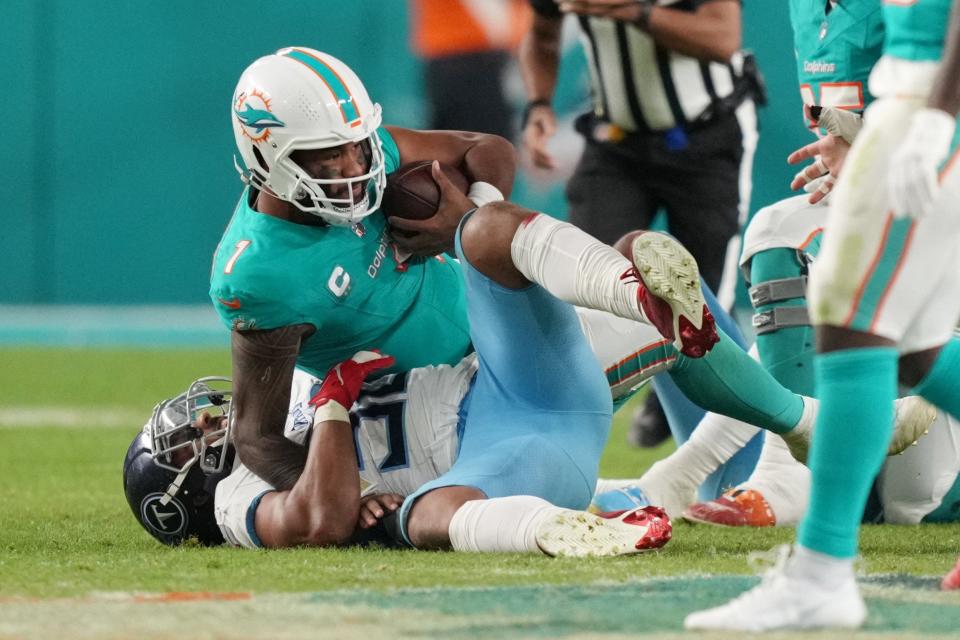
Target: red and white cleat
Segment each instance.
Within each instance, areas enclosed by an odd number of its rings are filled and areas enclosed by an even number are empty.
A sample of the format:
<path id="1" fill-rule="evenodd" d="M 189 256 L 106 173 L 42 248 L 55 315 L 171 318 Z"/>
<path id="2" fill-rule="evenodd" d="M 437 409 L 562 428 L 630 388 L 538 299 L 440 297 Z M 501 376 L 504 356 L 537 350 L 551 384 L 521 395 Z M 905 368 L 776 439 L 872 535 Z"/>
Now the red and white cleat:
<path id="1" fill-rule="evenodd" d="M 945 591 L 950 590 L 955 590 L 960 589 L 960 558 L 958 558 L 957 564 L 943 579 L 941 583 L 941 589 Z"/>
<path id="2" fill-rule="evenodd" d="M 650 231 L 631 234 L 627 256 L 635 267 L 623 275 L 621 279 L 635 277 L 641 285 L 638 291 L 638 303 L 645 316 L 664 337 L 673 341 L 678 350 L 690 357 L 703 357 L 719 339 L 712 315 L 704 303 L 698 267 L 694 258 L 679 242 L 667 235 Z"/>
<path id="3" fill-rule="evenodd" d="M 541 550 L 548 556 L 583 557 L 602 557 L 634 554 L 664 546 L 671 539 L 672 527 L 668 517 L 664 511 L 656 507 L 647 506 L 626 511 L 596 515 L 581 511 L 565 510 L 541 523 L 536 533 L 536 540 Z"/>
<path id="4" fill-rule="evenodd" d="M 770 506 L 761 493 L 748 489 L 731 489 L 715 500 L 693 504 L 683 511 L 682 518 L 688 522 L 730 527 L 771 527 L 776 525 L 776 518 Z"/>

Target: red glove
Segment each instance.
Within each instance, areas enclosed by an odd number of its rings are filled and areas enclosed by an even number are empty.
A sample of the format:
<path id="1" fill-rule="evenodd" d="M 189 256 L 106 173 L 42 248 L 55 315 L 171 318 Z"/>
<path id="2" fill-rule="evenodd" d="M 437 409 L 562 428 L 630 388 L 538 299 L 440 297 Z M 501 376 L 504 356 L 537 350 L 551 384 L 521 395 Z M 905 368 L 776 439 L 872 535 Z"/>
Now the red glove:
<path id="1" fill-rule="evenodd" d="M 349 422 L 348 410 L 356 401 L 359 396 L 361 386 L 367 376 L 374 371 L 390 367 L 395 363 L 395 358 L 384 355 L 376 351 L 359 351 L 350 358 L 336 365 L 328 371 L 319 390 L 309 401 L 309 405 L 317 407 L 314 419 L 314 424 L 328 420 L 337 420 Z"/>

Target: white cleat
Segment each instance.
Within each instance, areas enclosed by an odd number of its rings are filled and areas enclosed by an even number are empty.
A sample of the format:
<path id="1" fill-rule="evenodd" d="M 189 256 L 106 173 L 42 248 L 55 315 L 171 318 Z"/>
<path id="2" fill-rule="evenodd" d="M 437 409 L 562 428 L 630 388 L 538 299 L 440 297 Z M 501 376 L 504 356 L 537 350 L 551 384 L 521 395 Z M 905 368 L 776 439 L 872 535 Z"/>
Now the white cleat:
<path id="1" fill-rule="evenodd" d="M 918 395 L 895 399 L 894 432 L 886 455 L 893 455 L 901 453 L 927 434 L 937 417 L 937 409 Z M 800 462 L 806 464 L 819 408 L 819 400 L 803 396 L 804 410 L 801 418 L 794 430 L 780 434 L 795 459 Z"/>
<path id="2" fill-rule="evenodd" d="M 760 584 L 724 605 L 690 614 L 683 623 L 686 630 L 722 630 L 756 632 L 793 629 L 859 628 L 865 620 L 867 612 L 853 575 L 836 588 L 828 589 L 819 583 L 791 576 L 789 569 L 790 558 L 783 551 L 779 562 L 764 575 Z"/>
<path id="3" fill-rule="evenodd" d="M 668 235 L 646 231 L 635 236 L 630 245 L 628 257 L 634 265 L 633 273 L 642 285 L 638 292 L 638 302 L 645 316 L 663 336 L 673 341 L 677 349 L 689 357 L 703 357 L 719 339 L 712 315 L 705 306 L 697 263 L 691 254 L 677 241 Z"/>
<path id="4" fill-rule="evenodd" d="M 662 547 L 670 540 L 672 528 L 667 515 L 660 508 L 648 506 L 602 516 L 580 511 L 564 510 L 541 523 L 536 533 L 536 540 L 541 550 L 548 556 L 583 557 L 599 557 L 628 555 Z"/>
<path id="5" fill-rule="evenodd" d="M 930 427 L 936 419 L 937 411 L 935 407 L 919 396 L 906 396 L 895 401 L 895 427 L 893 436 L 887 455 L 893 455 L 901 453 L 928 433 Z"/>

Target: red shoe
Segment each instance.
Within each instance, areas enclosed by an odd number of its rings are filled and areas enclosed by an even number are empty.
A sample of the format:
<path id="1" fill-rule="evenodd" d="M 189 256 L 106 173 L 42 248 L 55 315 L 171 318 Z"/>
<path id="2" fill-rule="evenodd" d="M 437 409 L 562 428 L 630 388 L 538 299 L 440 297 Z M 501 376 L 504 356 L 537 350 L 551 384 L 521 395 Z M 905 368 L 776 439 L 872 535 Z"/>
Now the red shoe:
<path id="1" fill-rule="evenodd" d="M 941 590 L 953 590 L 960 589 L 960 558 L 958 558 L 957 564 L 943 579 L 941 583 Z"/>
<path id="2" fill-rule="evenodd" d="M 565 510 L 541 523 L 536 533 L 536 540 L 541 550 L 548 556 L 594 557 L 628 555 L 662 547 L 671 539 L 672 527 L 666 512 L 656 507 L 647 506 L 630 510 L 596 515 L 581 511 Z"/>
<path id="3" fill-rule="evenodd" d="M 624 274 L 620 279 L 635 278 L 641 285 L 638 291 L 638 303 L 645 316 L 665 338 L 673 341 L 678 350 L 685 355 L 696 358 L 704 356 L 719 339 L 712 315 L 704 303 L 698 267 L 694 258 L 681 244 L 671 237 L 657 232 L 645 231 L 639 233 L 630 240 L 628 257 L 635 267 Z"/>
<path id="4" fill-rule="evenodd" d="M 730 527 L 771 527 L 776 525 L 776 519 L 774 513 L 765 499 L 759 492 L 747 489 L 731 489 L 715 500 L 695 504 L 688 507 L 682 514 L 682 518 L 688 522 Z"/>

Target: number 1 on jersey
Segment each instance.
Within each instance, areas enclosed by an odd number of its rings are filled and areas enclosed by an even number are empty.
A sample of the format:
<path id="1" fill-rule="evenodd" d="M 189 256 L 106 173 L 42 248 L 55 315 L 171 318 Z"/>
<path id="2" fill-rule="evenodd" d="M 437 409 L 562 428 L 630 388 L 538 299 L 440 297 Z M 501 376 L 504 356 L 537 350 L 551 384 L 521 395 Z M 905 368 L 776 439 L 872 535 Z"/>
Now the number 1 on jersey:
<path id="1" fill-rule="evenodd" d="M 253 242 L 249 240 L 239 240 L 235 246 L 235 251 L 227 263 L 224 270 L 224 274 L 229 274 L 231 273 L 236 262 L 240 256 Z"/>

